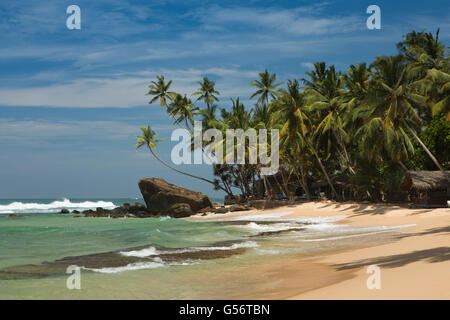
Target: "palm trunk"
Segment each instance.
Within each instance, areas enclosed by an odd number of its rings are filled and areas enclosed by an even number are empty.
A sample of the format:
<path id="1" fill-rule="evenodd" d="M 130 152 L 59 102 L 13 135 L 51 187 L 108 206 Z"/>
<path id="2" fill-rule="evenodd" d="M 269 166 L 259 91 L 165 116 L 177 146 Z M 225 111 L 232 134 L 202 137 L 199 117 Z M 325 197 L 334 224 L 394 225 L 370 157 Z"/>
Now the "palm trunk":
<path id="1" fill-rule="evenodd" d="M 425 145 L 417 135 L 414 130 L 412 130 L 403 118 L 402 121 L 405 126 L 408 130 L 419 143 L 424 150 L 430 158 L 435 164 L 442 172 L 445 172 L 444 168 L 443 168 L 434 156 Z"/>
<path id="2" fill-rule="evenodd" d="M 207 182 L 215 186 L 216 185 L 214 182 L 204 178 L 187 173 L 179 170 L 171 166 L 167 163 L 158 157 L 150 147 L 149 149 L 153 156 L 164 165 L 169 168 L 181 174 L 197 179 Z M 227 192 L 222 186 L 218 186 L 224 191 Z"/>
<path id="3" fill-rule="evenodd" d="M 281 184 L 279 182 L 276 176 L 274 174 L 273 177 L 278 187 L 280 192 L 283 193 L 285 193 L 285 191 Z"/>
<path id="4" fill-rule="evenodd" d="M 306 194 L 308 200 L 311 200 L 311 196 L 309 190 L 309 188 L 306 181 L 305 180 L 304 171 L 303 169 L 303 165 L 300 164 L 300 170 L 302 186 L 303 187 Z"/>
<path id="5" fill-rule="evenodd" d="M 315 149 L 308 140 L 308 145 L 316 158 L 327 181 L 331 189 L 337 200 L 339 199 L 339 196 L 336 191 L 325 169 L 320 158 L 317 153 Z"/>
<path id="6" fill-rule="evenodd" d="M 410 171 L 408 169 L 403 162 L 399 160 L 398 162 L 397 160 L 398 164 L 406 171 Z"/>
<path id="7" fill-rule="evenodd" d="M 337 134 L 340 146 L 341 146 L 343 152 L 344 158 L 347 163 L 348 168 L 351 174 L 354 175 L 356 174 L 353 168 L 346 148 L 341 134 L 338 128 L 338 134 Z"/>

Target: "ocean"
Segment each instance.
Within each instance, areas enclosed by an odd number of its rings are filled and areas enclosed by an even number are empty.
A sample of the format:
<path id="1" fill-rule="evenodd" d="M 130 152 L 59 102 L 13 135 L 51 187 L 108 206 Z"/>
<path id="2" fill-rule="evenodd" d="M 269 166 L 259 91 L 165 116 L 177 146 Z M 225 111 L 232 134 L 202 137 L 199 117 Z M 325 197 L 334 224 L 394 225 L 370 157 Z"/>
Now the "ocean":
<path id="1" fill-rule="evenodd" d="M 289 211 L 268 214 L 234 213 L 227 218 L 217 221 L 207 216 L 192 221 L 163 217 L 142 219 L 124 218 L 88 218 L 72 214 L 61 215 L 57 213 L 63 208 L 80 211 L 97 207 L 112 208 L 126 203 L 143 202 L 142 199 L 5 199 L 0 201 L 0 299 L 210 299 L 250 297 L 262 297 L 283 284 L 279 279 L 271 279 L 269 275 L 262 276 L 257 266 L 269 266 L 287 259 L 313 256 L 350 247 L 368 245 L 392 236 L 399 227 L 354 227 L 340 222 L 344 217 L 327 217 L 282 219 Z M 76 266 L 80 269 L 81 290 L 67 289 L 67 278 L 72 275 L 66 272 L 69 266 Z"/>

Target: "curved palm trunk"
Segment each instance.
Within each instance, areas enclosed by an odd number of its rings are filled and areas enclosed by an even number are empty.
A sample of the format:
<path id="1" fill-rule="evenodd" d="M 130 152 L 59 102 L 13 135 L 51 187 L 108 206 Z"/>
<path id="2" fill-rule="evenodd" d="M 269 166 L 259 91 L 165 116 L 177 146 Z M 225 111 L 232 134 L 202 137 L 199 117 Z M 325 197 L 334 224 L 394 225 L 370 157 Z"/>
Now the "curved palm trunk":
<path id="1" fill-rule="evenodd" d="M 194 178 L 207 182 L 213 185 L 215 185 L 215 183 L 207 179 L 197 176 L 181 171 L 173 167 L 158 157 L 150 147 L 149 149 L 153 156 L 164 165 L 169 168 L 181 174 Z M 226 192 L 226 190 L 220 186 L 219 187 Z"/>
<path id="2" fill-rule="evenodd" d="M 317 160 L 326 179 L 331 189 L 337 200 L 340 198 L 335 189 L 324 167 L 321 160 L 316 151 L 309 141 L 307 141 L 307 143 Z"/>
<path id="3" fill-rule="evenodd" d="M 425 145 L 417 135 L 414 130 L 412 130 L 403 118 L 402 121 L 405 126 L 408 130 L 414 137 L 419 143 L 424 150 L 430 158 L 435 164 L 442 172 L 445 172 L 444 168 L 443 168 L 434 156 Z"/>
<path id="4" fill-rule="evenodd" d="M 303 166 L 304 165 L 300 164 L 300 168 L 301 180 L 302 187 L 303 187 L 306 194 L 308 200 L 311 200 L 311 196 L 309 190 L 309 188 L 305 179 L 305 175 L 304 173 Z"/>
<path id="5" fill-rule="evenodd" d="M 354 175 L 356 174 L 352 166 L 348 153 L 346 148 L 341 134 L 339 130 L 337 130 L 338 132 L 337 136 L 338 136 L 339 143 L 341 146 L 343 152 L 344 158 L 344 159 L 347 163 L 348 169 L 351 174 Z"/>

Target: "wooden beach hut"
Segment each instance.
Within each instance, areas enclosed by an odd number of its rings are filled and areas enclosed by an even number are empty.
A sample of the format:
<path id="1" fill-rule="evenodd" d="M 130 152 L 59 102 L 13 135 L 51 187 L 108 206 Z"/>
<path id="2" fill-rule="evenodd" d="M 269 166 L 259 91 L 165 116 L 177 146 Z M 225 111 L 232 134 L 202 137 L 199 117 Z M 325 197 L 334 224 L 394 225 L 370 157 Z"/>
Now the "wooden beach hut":
<path id="1" fill-rule="evenodd" d="M 423 205 L 438 205 L 447 206 L 447 200 L 450 200 L 450 171 L 443 172 L 441 171 L 410 171 L 405 174 L 404 180 L 401 185 L 402 190 L 408 191 L 411 200 L 414 204 Z"/>

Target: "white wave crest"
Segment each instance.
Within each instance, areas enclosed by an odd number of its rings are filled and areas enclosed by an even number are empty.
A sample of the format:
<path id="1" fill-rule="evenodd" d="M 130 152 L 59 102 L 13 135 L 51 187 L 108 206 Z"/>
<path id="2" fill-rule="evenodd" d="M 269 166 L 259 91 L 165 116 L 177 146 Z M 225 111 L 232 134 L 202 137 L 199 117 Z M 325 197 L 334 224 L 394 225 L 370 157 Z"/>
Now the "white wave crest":
<path id="1" fill-rule="evenodd" d="M 297 224 L 287 223 L 262 224 L 258 224 L 254 222 L 249 223 L 243 226 L 243 227 L 247 229 L 253 230 L 257 232 L 275 232 L 289 230 L 295 230 L 293 229 L 299 230 L 304 228 L 304 227 Z"/>
<path id="2" fill-rule="evenodd" d="M 153 247 L 146 248 L 141 250 L 127 251 L 121 251 L 120 254 L 127 256 L 140 257 L 140 258 L 158 255 L 163 254 L 176 254 L 192 252 L 206 251 L 227 250 L 234 250 L 240 248 L 245 248 L 258 247 L 258 243 L 251 241 L 247 241 L 245 242 L 232 244 L 231 246 L 223 246 L 201 247 L 192 247 L 179 249 L 169 250 L 158 250 Z"/>
<path id="3" fill-rule="evenodd" d="M 21 213 L 32 213 L 57 212 L 62 209 L 75 210 L 81 210 L 94 209 L 100 207 L 107 209 L 112 209 L 116 207 L 113 202 L 101 201 L 93 201 L 73 202 L 67 198 L 63 200 L 57 200 L 47 204 L 43 203 L 36 203 L 32 202 L 28 203 L 20 202 L 15 202 L 5 205 L 0 205 L 0 214 Z"/>
<path id="4" fill-rule="evenodd" d="M 195 264 L 197 263 L 191 261 L 179 262 L 165 263 L 159 258 L 154 258 L 153 261 L 145 262 L 132 263 L 124 266 L 118 267 L 106 267 L 97 269 L 91 268 L 87 268 L 83 267 L 83 269 L 92 271 L 100 273 L 104 273 L 108 274 L 117 273 L 128 271 L 147 269 L 152 269 L 170 266 L 185 266 Z"/>

